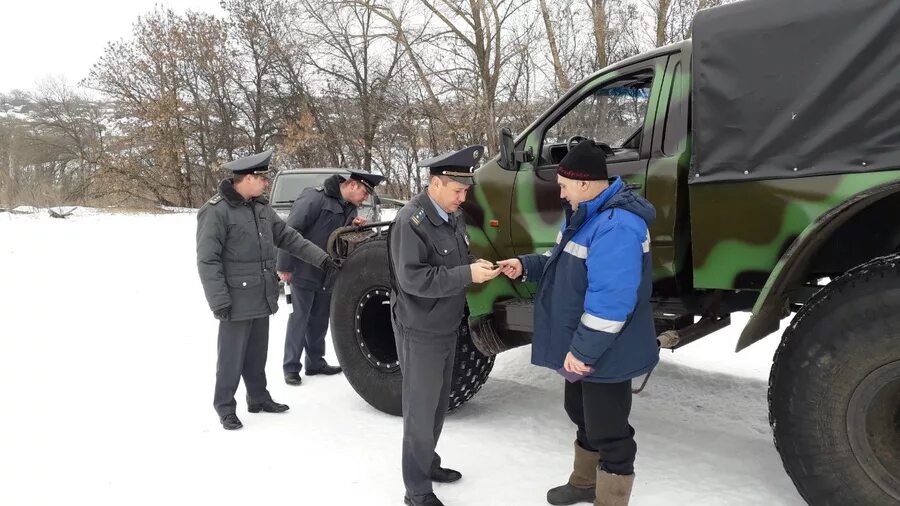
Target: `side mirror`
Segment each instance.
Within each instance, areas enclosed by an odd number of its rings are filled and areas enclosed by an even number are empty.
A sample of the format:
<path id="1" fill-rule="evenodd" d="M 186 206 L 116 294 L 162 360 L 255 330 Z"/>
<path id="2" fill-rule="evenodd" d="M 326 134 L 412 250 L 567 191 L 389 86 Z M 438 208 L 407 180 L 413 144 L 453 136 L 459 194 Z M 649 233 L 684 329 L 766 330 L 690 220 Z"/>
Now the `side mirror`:
<path id="1" fill-rule="evenodd" d="M 514 140 L 511 130 L 507 127 L 502 127 L 500 130 L 500 156 L 499 165 L 503 168 L 509 170 L 516 170 L 516 162 Z"/>

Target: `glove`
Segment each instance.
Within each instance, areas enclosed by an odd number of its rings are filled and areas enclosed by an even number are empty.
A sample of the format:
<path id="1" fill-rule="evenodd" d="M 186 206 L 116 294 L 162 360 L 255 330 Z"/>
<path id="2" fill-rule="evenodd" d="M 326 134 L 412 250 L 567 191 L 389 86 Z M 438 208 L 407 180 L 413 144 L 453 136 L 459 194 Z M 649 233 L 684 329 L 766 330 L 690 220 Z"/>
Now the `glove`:
<path id="1" fill-rule="evenodd" d="M 325 272 L 325 276 L 323 284 L 323 291 L 330 292 L 332 289 L 338 273 L 342 265 L 342 261 L 337 258 L 333 258 L 329 256 L 323 262 L 321 267 Z"/>
<path id="2" fill-rule="evenodd" d="M 334 258 L 330 256 L 325 258 L 320 266 L 321 269 L 327 273 L 329 270 L 336 271 L 340 269 L 342 265 L 342 260 L 338 258 Z"/>
<path id="3" fill-rule="evenodd" d="M 231 311 L 231 307 L 230 305 L 213 311 L 215 318 L 225 321 L 230 318 Z"/>

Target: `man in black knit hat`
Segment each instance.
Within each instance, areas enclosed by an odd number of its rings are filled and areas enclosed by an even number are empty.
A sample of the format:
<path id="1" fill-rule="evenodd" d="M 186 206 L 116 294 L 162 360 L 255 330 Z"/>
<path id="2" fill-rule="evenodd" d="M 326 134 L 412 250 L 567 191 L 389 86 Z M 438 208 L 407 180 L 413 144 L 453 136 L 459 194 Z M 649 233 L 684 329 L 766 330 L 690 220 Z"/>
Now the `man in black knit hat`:
<path id="1" fill-rule="evenodd" d="M 605 160 L 609 147 L 586 140 L 573 147 L 560 163 L 557 171 L 561 197 L 569 203 L 556 245 L 544 255 L 527 255 L 499 262 L 505 274 L 512 279 L 539 282 L 535 300 L 532 363 L 558 371 L 565 379 L 564 407 L 576 430 L 574 468 L 567 483 L 548 490 L 547 501 L 555 505 L 594 501 L 598 506 L 624 506 L 628 503 L 634 479 L 635 442 L 634 431 L 629 422 L 632 398 L 631 380 L 649 372 L 659 362 L 651 304 L 652 273 L 648 227 L 656 215 L 651 204 L 628 188 L 620 178 L 608 179 Z"/>

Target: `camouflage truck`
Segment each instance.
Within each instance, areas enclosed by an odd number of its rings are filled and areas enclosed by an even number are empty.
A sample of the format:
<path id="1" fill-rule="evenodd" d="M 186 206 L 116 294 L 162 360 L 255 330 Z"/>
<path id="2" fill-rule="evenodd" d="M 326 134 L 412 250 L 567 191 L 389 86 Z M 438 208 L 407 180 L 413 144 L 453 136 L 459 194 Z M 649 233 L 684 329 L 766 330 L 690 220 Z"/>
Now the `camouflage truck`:
<path id="1" fill-rule="evenodd" d="M 563 220 L 555 169 L 573 141 L 587 137 L 613 146 L 608 170 L 640 190 L 656 207 L 658 216 L 651 228 L 656 323 L 664 346 L 677 348 L 729 325 L 732 312 L 753 312 L 737 343 L 738 352 L 779 329 L 779 321 L 795 313 L 772 362 L 769 390 L 769 418 L 784 466 L 803 497 L 812 504 L 867 505 L 896 504 L 900 499 L 900 219 L 900 3 L 893 0 L 749 0 L 700 12 L 695 19 L 693 39 L 633 57 L 602 70 L 573 87 L 517 137 L 503 129 L 498 156 L 477 169 L 474 190 L 464 208 L 473 254 L 495 260 L 551 249 Z M 372 406 L 387 413 L 400 414 L 400 372 L 389 315 L 390 282 L 384 224 L 339 232 L 332 237 L 331 252 L 347 258 L 335 287 L 331 325 L 336 352 L 351 385 Z M 487 379 L 495 354 L 530 342 L 534 286 L 500 278 L 468 291 L 469 324 L 461 329 L 452 399 L 453 408 L 473 396 Z"/>

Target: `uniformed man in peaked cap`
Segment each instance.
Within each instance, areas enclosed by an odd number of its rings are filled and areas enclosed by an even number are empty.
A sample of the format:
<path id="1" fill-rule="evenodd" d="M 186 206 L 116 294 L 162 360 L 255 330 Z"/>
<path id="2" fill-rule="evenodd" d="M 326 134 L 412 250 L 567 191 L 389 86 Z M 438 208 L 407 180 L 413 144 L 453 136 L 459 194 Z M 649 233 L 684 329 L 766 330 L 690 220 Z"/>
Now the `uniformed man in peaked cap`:
<path id="1" fill-rule="evenodd" d="M 278 252 L 277 271 L 280 278 L 291 285 L 293 311 L 289 316 L 285 341 L 283 367 L 285 382 L 290 385 L 299 386 L 302 381 L 299 373 L 303 368 L 301 356 L 305 350 L 306 375 L 333 375 L 341 372 L 340 367 L 330 365 L 324 360 L 325 340 L 329 319 L 332 283 L 326 282 L 325 275 L 318 265 L 296 259 L 285 249 Z M 322 249 L 326 248 L 329 236 L 337 229 L 351 224 L 357 226 L 365 224 L 367 220 L 357 216 L 358 207 L 375 191 L 375 187 L 384 180 L 384 176 L 358 171 L 350 171 L 348 178 L 337 174 L 327 178 L 321 186 L 306 188 L 293 203 L 287 224 Z"/>
<path id="2" fill-rule="evenodd" d="M 460 151 L 435 157 L 421 162 L 418 166 L 430 168 L 430 185 L 399 211 L 389 231 L 389 251 L 393 284 L 391 296 L 392 320 L 402 375 L 402 409 L 404 420 L 402 456 L 402 471 L 406 492 L 404 504 L 418 506 L 441 506 L 441 502 L 433 493 L 432 482 L 453 482 L 461 478 L 461 472 L 441 467 L 441 460 L 435 450 L 448 406 L 459 328 L 465 323 L 466 287 L 472 283 L 483 283 L 497 276 L 500 271 L 484 260 L 477 260 L 470 256 L 464 218 L 459 208 L 474 181 L 474 167 L 483 153 L 483 146 L 471 146 Z"/>
<path id="3" fill-rule="evenodd" d="M 224 429 L 233 430 L 243 427 L 236 415 L 234 395 L 243 376 L 247 392 L 248 410 L 253 413 L 262 411 L 271 413 L 288 411 L 288 406 L 274 402 L 267 390 L 265 371 L 268 343 L 269 315 L 277 311 L 278 279 L 275 273 L 275 246 L 280 247 L 303 260 L 326 269 L 338 267 L 324 251 L 289 227 L 280 219 L 262 195 L 269 183 L 268 169 L 273 151 L 269 151 L 232 161 L 222 166 L 234 175 L 219 184 L 218 192 L 198 211 L 197 258 L 199 274 L 209 306 L 219 323 L 218 352 L 214 405 Z"/>

